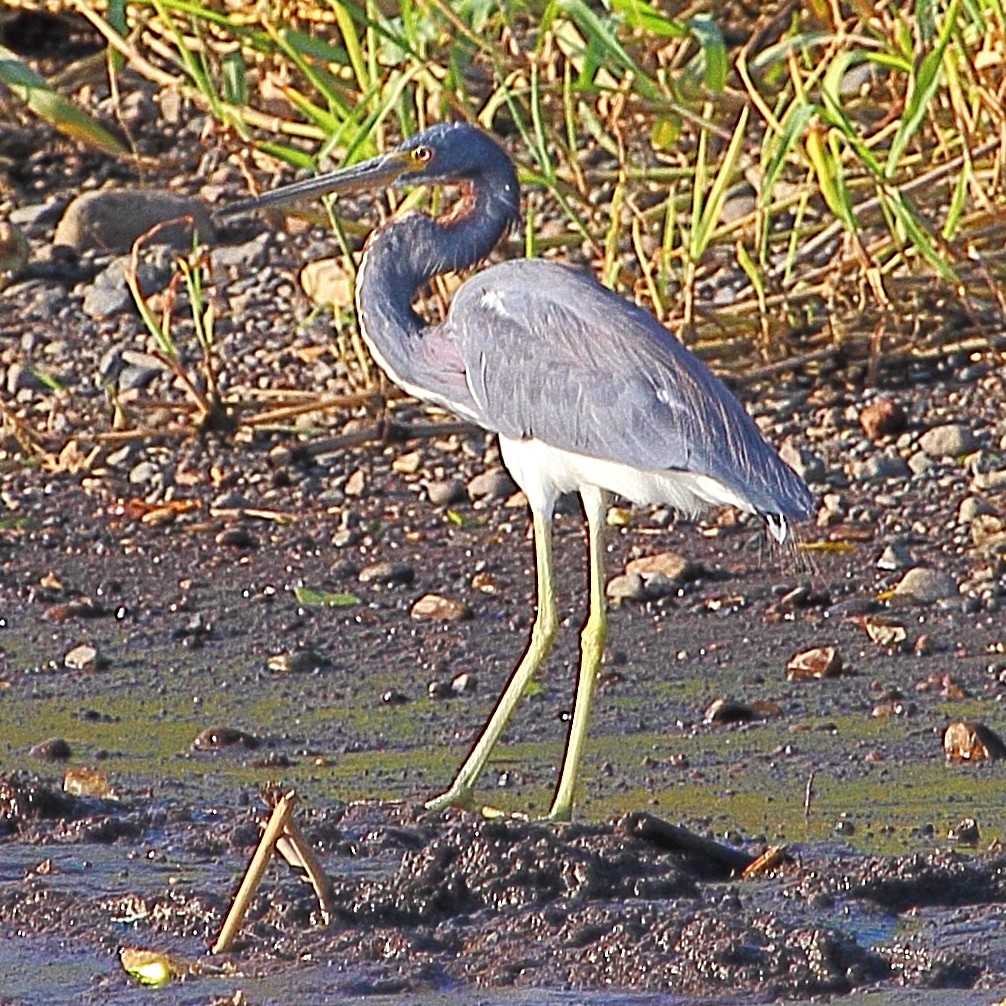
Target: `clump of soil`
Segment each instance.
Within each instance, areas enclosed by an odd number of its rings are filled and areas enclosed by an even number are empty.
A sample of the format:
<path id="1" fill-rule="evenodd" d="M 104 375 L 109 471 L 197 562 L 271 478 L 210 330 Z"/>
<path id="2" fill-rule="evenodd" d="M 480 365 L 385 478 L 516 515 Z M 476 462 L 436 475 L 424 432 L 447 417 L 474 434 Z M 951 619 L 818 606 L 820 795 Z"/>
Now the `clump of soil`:
<path id="1" fill-rule="evenodd" d="M 982 934 L 1003 901 L 1006 854 L 992 851 L 973 858 L 947 853 L 866 859 L 802 849 L 767 877 L 708 879 L 709 870 L 642 836 L 656 833 L 626 820 L 561 826 L 457 813 L 434 815 L 406 803 L 367 802 L 304 813 L 303 829 L 321 853 L 330 878 L 334 918 L 323 926 L 311 888 L 290 872 L 267 873 L 229 960 L 252 973 L 295 968 L 297 959 L 337 962 L 349 980 L 377 989 L 428 989 L 453 985 L 669 991 L 698 996 L 810 997 L 896 983 L 921 988 L 994 988 L 1006 981 L 1006 957 L 982 945 Z M 23 880 L 3 882 L 0 927 L 27 936 L 61 932 L 110 950 L 124 942 L 198 956 L 223 922 L 234 875 L 259 835 L 250 810 L 207 823 L 156 814 L 136 800 L 112 813 L 48 792 L 39 782 L 9 776 L 2 780 L 8 822 L 19 840 L 38 846 L 39 855 L 64 842 L 113 842 L 121 864 L 141 850 L 151 863 L 181 847 L 197 859 L 215 858 L 218 866 L 201 881 L 152 887 L 141 864 L 128 871 L 139 883 L 114 895 L 76 891 L 60 881 L 58 870 L 32 869 Z M 947 944 L 940 925 L 965 905 L 973 933 Z M 909 914 L 914 920 L 910 936 L 899 925 Z"/>

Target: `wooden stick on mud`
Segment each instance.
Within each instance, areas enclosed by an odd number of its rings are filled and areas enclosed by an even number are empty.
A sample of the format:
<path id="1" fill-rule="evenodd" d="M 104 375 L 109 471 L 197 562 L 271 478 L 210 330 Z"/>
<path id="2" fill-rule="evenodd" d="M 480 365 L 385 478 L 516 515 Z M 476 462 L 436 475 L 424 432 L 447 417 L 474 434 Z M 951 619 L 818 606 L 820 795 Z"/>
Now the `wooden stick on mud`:
<path id="1" fill-rule="evenodd" d="M 291 819 L 286 825 L 284 832 L 278 841 L 276 849 L 294 869 L 302 870 L 306 879 L 311 885 L 318 899 L 322 921 L 325 925 L 329 924 L 334 914 L 334 905 L 326 875 L 315 853 L 300 831 L 295 821 Z"/>
<path id="2" fill-rule="evenodd" d="M 227 952 L 232 945 L 271 856 L 277 840 L 287 828 L 297 799 L 296 792 L 292 790 L 278 800 L 250 863 L 217 939 L 210 951 L 214 954 Z"/>
<path id="3" fill-rule="evenodd" d="M 756 858 L 744 851 L 698 835 L 683 827 L 674 825 L 646 812 L 633 812 L 625 816 L 619 823 L 619 830 L 658 848 L 667 849 L 688 857 L 697 865 L 716 875 L 727 876 L 741 874 Z"/>

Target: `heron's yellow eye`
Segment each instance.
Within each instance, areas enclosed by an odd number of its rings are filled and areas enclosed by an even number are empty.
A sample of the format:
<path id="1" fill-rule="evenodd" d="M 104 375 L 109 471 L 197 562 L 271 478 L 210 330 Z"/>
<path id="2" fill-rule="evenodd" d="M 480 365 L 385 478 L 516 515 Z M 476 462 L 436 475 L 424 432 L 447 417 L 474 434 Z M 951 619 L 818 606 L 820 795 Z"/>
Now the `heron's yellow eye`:
<path id="1" fill-rule="evenodd" d="M 422 164 L 428 163 L 433 158 L 433 152 L 431 148 L 427 146 L 420 145 L 412 149 L 412 157 L 415 162 Z"/>

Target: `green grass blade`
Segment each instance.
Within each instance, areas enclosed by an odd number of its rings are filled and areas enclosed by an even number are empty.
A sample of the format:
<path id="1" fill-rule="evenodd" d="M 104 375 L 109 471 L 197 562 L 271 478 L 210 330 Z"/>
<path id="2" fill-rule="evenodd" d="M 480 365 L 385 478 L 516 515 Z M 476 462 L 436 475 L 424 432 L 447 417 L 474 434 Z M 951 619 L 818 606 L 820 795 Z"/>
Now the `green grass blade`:
<path id="1" fill-rule="evenodd" d="M 953 0 L 947 12 L 936 46 L 926 54 L 919 65 L 918 72 L 912 75 L 909 98 L 889 150 L 885 171 L 886 177 L 892 178 L 900 164 L 905 148 L 920 126 L 939 85 L 942 61 L 956 24 L 960 0 Z"/>
<path id="2" fill-rule="evenodd" d="M 261 140 L 256 145 L 261 151 L 300 170 L 317 170 L 316 158 L 300 149 L 273 141 Z"/>
<path id="3" fill-rule="evenodd" d="M 694 262 L 698 262 L 706 251 L 721 215 L 729 187 L 734 178 L 744 141 L 749 112 L 748 106 L 743 107 L 732 136 L 702 207 L 698 222 L 694 223 L 690 243 L 690 256 Z"/>
<path id="4" fill-rule="evenodd" d="M 335 0 L 330 0 L 330 6 L 335 16 L 348 56 L 351 67 L 356 78 L 359 89 L 364 92 L 370 88 L 373 82 L 357 31 L 354 19 L 346 5 Z"/>
<path id="5" fill-rule="evenodd" d="M 635 86 L 643 97 L 656 100 L 663 97 L 661 90 L 632 58 L 618 40 L 615 34 L 598 14 L 582 0 L 557 0 L 556 7 L 576 24 L 590 44 L 600 52 L 603 58 L 602 62 L 610 67 L 612 61 L 623 69 L 632 73 Z"/>
<path id="6" fill-rule="evenodd" d="M 790 153 L 805 134 L 808 124 L 818 111 L 816 106 L 808 102 L 797 104 L 793 102 L 783 118 L 783 133 L 770 141 L 771 154 L 765 167 L 762 184 L 761 201 L 763 206 L 767 206 L 771 201 L 775 185 L 788 160 Z"/>
<path id="7" fill-rule="evenodd" d="M 965 162 L 958 177 L 949 209 L 941 231 L 942 238 L 947 241 L 953 240 L 957 235 L 959 225 L 965 209 L 968 203 L 968 194 L 972 171 L 969 164 Z"/>
<path id="8" fill-rule="evenodd" d="M 128 154 L 128 150 L 116 137 L 80 108 L 51 88 L 44 78 L 35 72 L 7 48 L 0 46 L 0 81 L 35 115 L 65 135 L 77 141 L 108 153 L 118 155 Z"/>
<path id="9" fill-rule="evenodd" d="M 611 11 L 620 16 L 627 27 L 641 30 L 651 37 L 672 38 L 685 38 L 689 33 L 689 28 L 685 24 L 668 17 L 652 5 L 641 0 L 611 0 Z"/>
<path id="10" fill-rule="evenodd" d="M 320 107 L 299 91 L 291 87 L 287 87 L 282 90 L 288 102 L 307 119 L 316 125 L 327 134 L 331 134 L 337 131 L 344 122 L 326 110 Z"/>
<path id="11" fill-rule="evenodd" d="M 914 248 L 942 279 L 955 285 L 960 284 L 955 272 L 937 247 L 926 225 L 919 217 L 914 208 L 901 192 L 895 191 L 887 194 L 886 203 L 887 207 L 896 218 Z"/>
<path id="12" fill-rule="evenodd" d="M 703 202 L 707 184 L 707 167 L 708 129 L 703 125 L 699 133 L 692 186 L 691 208 L 688 239 L 688 257 L 693 262 L 697 262 L 701 255 L 698 239 L 699 222 L 702 216 Z"/>
<path id="13" fill-rule="evenodd" d="M 746 275 L 756 295 L 759 305 L 759 311 L 764 315 L 766 311 L 766 302 L 764 277 L 759 266 L 753 259 L 742 241 L 738 241 L 736 248 L 738 262 Z"/>
<path id="14" fill-rule="evenodd" d="M 336 592 L 304 586 L 296 586 L 294 590 L 294 596 L 298 604 L 307 607 L 332 607 L 336 608 L 351 607 L 361 603 L 361 598 L 349 592 Z"/>
<path id="15" fill-rule="evenodd" d="M 703 79 L 707 90 L 714 94 L 722 93 L 725 87 L 728 69 L 725 43 L 722 33 L 713 18 L 707 14 L 698 14 L 689 20 L 689 29 L 700 45 L 704 61 Z"/>
<path id="16" fill-rule="evenodd" d="M 841 159 L 837 156 L 834 133 L 829 129 L 826 143 L 824 130 L 820 126 L 815 124 L 806 132 L 805 147 L 817 180 L 820 191 L 830 211 L 850 231 L 856 231 L 856 222 L 852 207 L 852 202 L 845 183 Z"/>
<path id="17" fill-rule="evenodd" d="M 247 80 L 247 70 L 241 49 L 236 49 L 224 56 L 221 67 L 223 91 L 225 99 L 230 105 L 244 106 L 248 104 L 249 96 Z"/>

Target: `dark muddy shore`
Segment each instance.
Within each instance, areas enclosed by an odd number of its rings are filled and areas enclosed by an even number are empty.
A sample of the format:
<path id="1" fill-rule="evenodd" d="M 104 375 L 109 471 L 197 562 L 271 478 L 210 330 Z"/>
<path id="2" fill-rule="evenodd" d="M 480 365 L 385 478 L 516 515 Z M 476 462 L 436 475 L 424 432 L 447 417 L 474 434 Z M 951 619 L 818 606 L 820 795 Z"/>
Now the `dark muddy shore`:
<path id="1" fill-rule="evenodd" d="M 4 855 L 2 930 L 19 949 L 10 970 L 91 950 L 92 1001 L 120 1001 L 133 981 L 118 971 L 116 948 L 141 945 L 198 959 L 215 936 L 257 837 L 264 784 L 298 789 L 298 819 L 334 883 L 336 920 L 322 928 L 311 889 L 282 866 L 271 867 L 231 959 L 251 983 L 277 973 L 329 997 L 473 988 L 609 989 L 731 1001 L 840 995 L 871 987 L 1006 989 L 1002 938 L 1001 763 L 947 764 L 940 738 L 946 722 L 966 717 L 1000 727 L 999 613 L 967 599 L 877 605 L 885 585 L 898 580 L 874 566 L 889 521 L 929 521 L 944 537 L 912 539 L 917 562 L 966 578 L 979 553 L 954 543 L 956 501 L 949 491 L 904 493 L 852 550 L 770 555 L 760 529 L 717 514 L 699 529 L 644 511 L 610 532 L 613 574 L 637 553 L 682 550 L 703 572 L 661 598 L 622 604 L 612 616 L 610 648 L 585 770 L 578 823 L 567 827 L 421 813 L 418 802 L 446 783 L 504 680 L 530 626 L 532 577 L 525 511 L 501 501 L 436 508 L 392 462 L 418 449 L 430 474 L 446 469 L 466 481 L 493 462 L 493 445 L 477 434 L 453 443 L 394 444 L 301 463 L 283 453 L 289 474 L 277 480 L 273 447 L 182 444 L 172 463 L 201 471 L 225 469 L 246 510 L 213 514 L 212 491 L 189 490 L 199 505 L 162 525 L 122 513 L 111 482 L 20 471 L 4 481 L 20 505 L 2 540 Z M 560 647 L 485 779 L 483 798 L 507 811 L 545 811 L 572 692 L 583 542 L 578 513 L 560 516 L 558 542 L 566 622 Z M 792 861 L 757 882 L 717 877 L 626 828 L 625 816 L 643 810 L 758 854 L 769 844 L 788 843 Z M 786 662 L 799 649 L 836 645 L 845 673 L 825 680 L 786 680 Z M 336 482 L 364 470 L 368 492 L 342 501 L 354 518 L 345 537 L 332 499 L 307 505 L 296 489 Z M 118 793 L 116 800 L 75 799 L 58 794 L 66 766 L 100 768 Z M 417 598 L 435 591 L 466 604 L 471 616 L 457 622 L 411 616 Z M 863 629 L 869 611 L 908 627 L 907 645 L 882 648 Z M 704 714 L 718 696 L 765 711 L 748 722 L 708 723 Z M 201 975 L 184 984 L 198 1003 L 242 980 Z M 68 762 L 42 762 L 29 748 L 56 735 L 69 746 Z M 345 609 L 302 603 L 304 587 L 360 599 Z M 947 384 L 900 392 L 938 410 Z M 98 650 L 98 663 L 71 670 L 65 656 L 82 645 Z M 466 672 L 478 683 L 450 699 L 431 696 Z M 359 577 L 378 561 L 400 570 L 393 583 Z M 286 524 L 252 514 L 280 504 L 297 520 Z M 978 835 L 947 836 L 965 817 L 977 819 Z M 860 506 L 875 504 L 876 488 L 863 485 Z M 804 541 L 827 540 L 827 528 L 809 528 Z"/>

